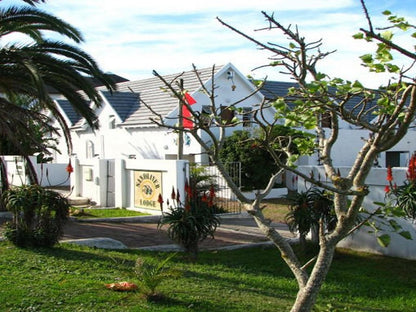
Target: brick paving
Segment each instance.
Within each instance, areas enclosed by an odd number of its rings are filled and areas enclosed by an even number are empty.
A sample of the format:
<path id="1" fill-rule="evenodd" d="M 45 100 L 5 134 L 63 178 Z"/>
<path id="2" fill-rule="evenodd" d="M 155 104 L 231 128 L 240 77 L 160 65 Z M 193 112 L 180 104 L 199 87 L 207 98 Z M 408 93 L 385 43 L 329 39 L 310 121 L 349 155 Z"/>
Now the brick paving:
<path id="1" fill-rule="evenodd" d="M 136 248 L 161 245 L 167 245 L 175 243 L 168 238 L 165 227 L 161 229 L 157 229 L 157 223 L 135 223 L 127 222 L 123 223 L 117 222 L 85 222 L 69 221 L 65 226 L 63 240 L 74 239 L 79 239 L 99 237 L 108 237 L 120 241 L 129 248 Z M 247 232 L 236 229 L 232 229 L 223 227 L 219 227 L 216 232 L 214 239 L 208 238 L 200 244 L 201 249 L 209 249 L 234 245 L 263 242 L 266 240 L 262 234 L 254 231 Z"/>
<path id="2" fill-rule="evenodd" d="M 64 235 L 61 240 L 67 240 L 97 238 L 110 238 L 119 241 L 129 248 L 137 248 L 175 244 L 169 238 L 166 232 L 166 226 L 161 229 L 157 228 L 157 219 L 135 218 L 131 218 L 120 222 L 116 222 L 109 220 L 99 220 L 85 221 L 69 220 L 64 227 Z M 266 242 L 267 240 L 264 235 L 260 232 L 252 218 L 248 216 L 235 215 L 235 216 L 222 218 L 221 225 L 217 228 L 214 239 L 208 238 L 200 244 L 201 250 L 206 249 L 213 249 L 230 246 Z M 287 226 L 283 224 L 275 224 L 275 226 L 285 237 L 295 237 L 287 230 Z M 0 233 L 2 230 L 2 223 L 8 219 L 0 215 Z"/>

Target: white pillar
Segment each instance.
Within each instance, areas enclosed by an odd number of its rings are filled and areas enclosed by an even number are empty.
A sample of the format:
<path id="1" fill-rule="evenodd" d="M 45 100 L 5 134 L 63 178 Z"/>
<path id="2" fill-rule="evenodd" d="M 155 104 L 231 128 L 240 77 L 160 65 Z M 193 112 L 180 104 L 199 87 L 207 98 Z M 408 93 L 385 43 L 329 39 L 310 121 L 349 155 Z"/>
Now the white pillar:
<path id="1" fill-rule="evenodd" d="M 124 159 L 115 159 L 115 206 L 118 207 L 126 207 L 127 203 L 127 194 L 126 190 L 127 180 L 126 182 L 127 176 L 126 163 Z"/>

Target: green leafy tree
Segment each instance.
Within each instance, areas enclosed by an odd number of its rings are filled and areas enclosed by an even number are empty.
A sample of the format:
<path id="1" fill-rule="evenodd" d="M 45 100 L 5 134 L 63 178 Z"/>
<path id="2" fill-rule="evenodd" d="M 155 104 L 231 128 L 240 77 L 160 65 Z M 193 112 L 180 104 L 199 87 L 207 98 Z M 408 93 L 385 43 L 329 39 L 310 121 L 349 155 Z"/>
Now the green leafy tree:
<path id="1" fill-rule="evenodd" d="M 252 137 L 250 131 L 236 131 L 224 140 L 224 144 L 219 154 L 220 159 L 223 163 L 234 162 L 241 162 L 241 178 L 242 190 L 247 191 L 262 189 L 264 189 L 268 182 L 272 173 L 268 170 L 259 170 L 259 168 L 269 168 L 275 166 L 274 162 L 267 150 L 261 148 L 261 144 L 259 141 Z"/>
<path id="2" fill-rule="evenodd" d="M 261 190 L 266 187 L 273 173 L 279 170 L 272 156 L 266 147 L 266 145 L 274 144 L 278 145 L 275 151 L 277 157 L 281 158 L 284 163 L 286 155 L 279 150 L 279 146 L 284 145 L 290 146 L 292 152 L 295 155 L 299 153 L 296 143 L 289 144 L 285 141 L 289 134 L 295 137 L 300 138 L 309 135 L 282 125 L 274 125 L 268 133 L 268 137 L 265 137 L 265 132 L 261 131 L 246 131 L 242 130 L 234 131 L 233 134 L 225 138 L 223 145 L 219 152 L 219 159 L 225 164 L 229 162 L 241 162 L 241 182 L 243 191 Z"/>
<path id="3" fill-rule="evenodd" d="M 272 53 L 272 61 L 269 65 L 291 76 L 298 86 L 289 89 L 286 96 L 280 97 L 269 103 L 261 103 L 254 115 L 254 120 L 266 139 L 271 141 L 266 147 L 279 170 L 274 172 L 265 190 L 256 194 L 255 200 L 247 198 L 227 173 L 219 155 L 224 143 L 226 129 L 240 122 L 224 125 L 221 121 L 220 110 L 215 102 L 216 88 L 207 89 L 201 82 L 201 88 L 211 101 L 212 122 L 210 126 L 183 99 L 183 90 L 178 90 L 175 83 L 166 82 L 158 73 L 154 72 L 166 85 L 172 93 L 188 107 L 194 119 L 194 129 L 186 129 L 167 125 L 161 117 L 152 119 L 156 124 L 177 130 L 189 132 L 205 150 L 216 165 L 239 200 L 253 217 L 259 227 L 278 249 L 296 279 L 299 289 L 291 312 L 312 311 L 320 290 L 330 269 L 336 246 L 343 239 L 357 229 L 358 216 L 364 200 L 369 191 L 365 182 L 379 153 L 392 148 L 402 139 L 414 120 L 416 109 L 416 82 L 410 68 L 394 62 L 395 56 L 401 55 L 412 65 L 416 59 L 415 53 L 395 43 L 394 31 L 405 31 L 413 43 L 416 37 L 416 26 L 410 24 L 404 19 L 385 11 L 389 24 L 379 33 L 373 25 L 363 0 L 361 0 L 367 22 L 367 28 L 362 28 L 356 38 L 375 43 L 377 51 L 361 59 L 371 72 L 387 72 L 394 78 L 376 90 L 364 87 L 359 81 L 351 82 L 319 72 L 318 66 L 331 52 L 322 52 L 322 41 L 308 42 L 296 28 L 283 26 L 272 14 L 262 13 L 267 22 L 267 30 L 277 31 L 290 41 L 287 45 L 261 42 L 219 19 L 223 25 L 248 39 L 262 49 Z M 292 171 L 306 181 L 333 194 L 334 209 L 337 221 L 332 231 L 328 231 L 323 221 L 319 221 L 319 249 L 317 255 L 304 262 L 285 238 L 273 227 L 263 214 L 261 202 L 270 191 L 279 175 L 286 170 Z M 363 144 L 347 174 L 342 175 L 333 164 L 333 147 L 339 136 L 341 122 L 368 131 L 368 137 L 362 139 Z M 296 167 L 297 156 L 318 152 L 328 183 L 324 183 L 319 177 L 302 173 Z M 303 130 L 307 133 L 314 133 L 314 138 L 295 136 L 289 133 L 284 140 L 274 140 L 271 129 L 282 120 L 290 127 Z M 273 105 L 276 111 L 274 121 L 268 121 L 261 118 L 263 108 Z M 241 101 L 229 105 L 232 109 Z M 286 155 L 283 159 L 276 150 Z M 194 65 L 195 76 L 199 75 Z M 293 152 L 294 145 L 299 153 Z M 330 122 L 331 128 L 324 126 Z"/>

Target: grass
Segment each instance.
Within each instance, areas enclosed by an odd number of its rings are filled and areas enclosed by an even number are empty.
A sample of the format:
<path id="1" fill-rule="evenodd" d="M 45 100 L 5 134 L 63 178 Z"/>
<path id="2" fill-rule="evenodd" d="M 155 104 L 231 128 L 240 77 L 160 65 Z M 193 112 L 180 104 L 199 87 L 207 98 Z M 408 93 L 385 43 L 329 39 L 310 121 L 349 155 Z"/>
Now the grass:
<path id="1" fill-rule="evenodd" d="M 147 214 L 136 211 L 118 208 L 105 209 L 83 208 L 77 208 L 71 207 L 70 212 L 71 216 L 82 219 L 89 218 L 111 218 L 120 217 L 141 216 L 149 215 Z"/>
<path id="2" fill-rule="evenodd" d="M 274 222 L 280 222 L 285 223 L 285 217 L 286 215 L 289 211 L 289 200 L 285 198 L 281 197 L 283 198 L 277 198 L 266 200 L 262 202 L 266 207 L 267 208 L 263 209 L 263 213 L 265 217 L 273 221 Z"/>
<path id="3" fill-rule="evenodd" d="M 295 297 L 297 290 L 296 284 L 288 268 L 282 263 L 276 249 L 245 249 L 230 251 L 202 252 L 198 263 L 190 264 L 184 261 L 180 253 L 167 264 L 182 271 L 180 278 L 164 280 L 158 289 L 166 296 L 158 302 L 147 302 L 139 292 L 124 293 L 107 290 L 104 285 L 117 281 L 137 281 L 133 270 L 136 259 L 140 257 L 148 261 L 161 261 L 167 257 L 167 253 L 154 253 L 134 250 L 120 251 L 108 251 L 64 244 L 52 249 L 19 249 L 5 242 L 0 242 L 0 287 L 0 311 L 214 311 L 288 311 Z M 322 290 L 315 311 L 416 311 L 416 262 L 340 250 L 336 253 L 332 269 Z"/>

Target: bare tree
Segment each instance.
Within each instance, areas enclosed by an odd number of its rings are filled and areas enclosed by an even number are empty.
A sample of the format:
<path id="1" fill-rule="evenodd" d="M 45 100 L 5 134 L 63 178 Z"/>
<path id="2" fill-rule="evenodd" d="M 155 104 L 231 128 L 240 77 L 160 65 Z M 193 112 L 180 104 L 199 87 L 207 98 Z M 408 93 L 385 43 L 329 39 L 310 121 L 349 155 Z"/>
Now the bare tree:
<path id="1" fill-rule="evenodd" d="M 355 37 L 377 43 L 377 53 L 363 55 L 362 60 L 371 71 L 382 72 L 389 72 L 398 79 L 377 90 L 366 88 L 359 82 L 351 82 L 336 78 L 332 78 L 318 71 L 316 65 L 332 52 L 321 52 L 321 41 L 308 42 L 299 33 L 298 29 L 281 25 L 273 15 L 262 12 L 268 23 L 266 30 L 278 30 L 290 40 L 288 46 L 260 42 L 219 19 L 223 25 L 253 42 L 261 48 L 273 53 L 272 62 L 266 66 L 275 67 L 290 75 L 298 85 L 290 89 L 285 97 L 277 98 L 272 102 L 263 102 L 255 112 L 254 119 L 257 125 L 264 133 L 264 147 L 268 149 L 276 164 L 273 174 L 265 190 L 257 194 L 254 200 L 246 198 L 227 173 L 218 155 L 223 143 L 226 128 L 237 124 L 226 124 L 222 122 L 218 107 L 215 102 L 216 93 L 215 82 L 209 91 L 200 80 L 201 86 L 211 102 L 212 124 L 208 125 L 199 113 L 194 111 L 184 99 L 183 92 L 174 81 L 166 81 L 157 72 L 153 73 L 163 80 L 168 89 L 191 111 L 192 119 L 195 125 L 192 129 L 174 126 L 161 116 L 156 115 L 153 121 L 161 126 L 190 133 L 205 150 L 216 165 L 239 200 L 253 217 L 264 234 L 279 250 L 282 257 L 293 273 L 297 281 L 299 289 L 296 300 L 291 311 L 311 311 L 324 280 L 330 268 L 337 243 L 357 228 L 357 217 L 365 197 L 369 192 L 366 183 L 366 179 L 378 154 L 391 148 L 401 140 L 414 120 L 416 108 L 416 91 L 415 78 L 410 75 L 411 68 L 401 68 L 393 63 L 393 53 L 398 53 L 414 62 L 416 58 L 415 54 L 394 43 L 391 29 L 414 30 L 415 26 L 411 25 L 402 19 L 385 12 L 391 24 L 388 28 L 374 29 L 363 0 L 361 1 L 368 23 L 368 29 L 362 29 Z M 284 170 L 289 170 L 311 183 L 334 194 L 334 203 L 337 220 L 335 229 L 329 232 L 321 219 L 319 230 L 319 252 L 314 258 L 302 263 L 287 240 L 271 226 L 269 221 L 263 215 L 261 202 L 270 191 L 278 177 Z M 333 166 L 332 149 L 339 136 L 339 125 L 341 120 L 355 126 L 368 130 L 369 134 L 357 155 L 355 161 L 346 176 L 341 176 L 338 170 Z M 298 155 L 292 153 L 294 145 L 303 154 L 319 153 L 321 162 L 330 183 L 324 183 L 316 177 L 310 176 L 297 170 L 295 164 Z M 297 135 L 281 137 L 272 134 L 272 127 L 282 119 L 290 126 L 304 129 L 308 133 L 316 133 L 315 137 Z M 272 104 L 277 112 L 274 122 L 268 122 L 263 116 L 264 109 Z M 322 122 L 324 118 L 332 125 L 325 129 Z M 285 158 L 279 157 L 278 152 L 287 153 Z M 202 133 L 208 135 L 208 141 L 202 139 Z M 219 135 L 215 135 L 213 128 L 219 130 Z M 195 75 L 199 78 L 197 70 L 194 65 Z M 236 107 L 237 103 L 232 103 L 230 107 Z"/>

